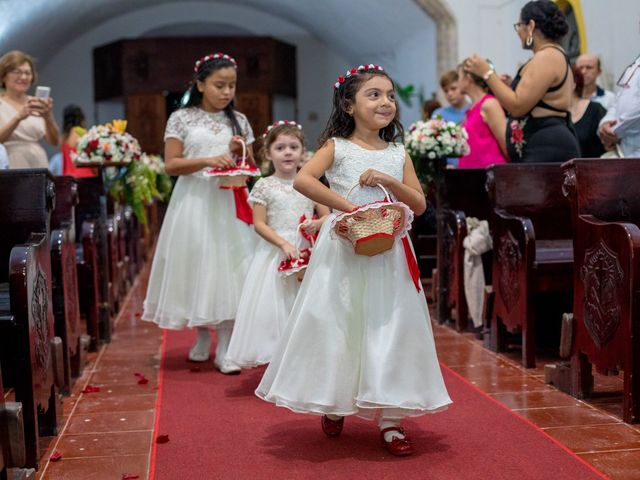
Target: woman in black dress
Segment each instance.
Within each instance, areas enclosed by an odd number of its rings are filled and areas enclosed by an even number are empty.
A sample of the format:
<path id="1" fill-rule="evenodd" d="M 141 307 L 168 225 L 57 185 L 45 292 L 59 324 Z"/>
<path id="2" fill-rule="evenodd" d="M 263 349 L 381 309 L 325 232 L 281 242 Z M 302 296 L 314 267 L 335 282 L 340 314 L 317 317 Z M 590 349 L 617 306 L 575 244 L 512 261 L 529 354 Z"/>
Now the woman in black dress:
<path id="1" fill-rule="evenodd" d="M 547 0 L 529 1 L 521 10 L 520 19 L 513 25 L 524 48 L 533 50 L 534 56 L 520 68 L 510 87 L 502 82 L 489 62 L 475 54 L 465 60 L 464 69 L 484 79 L 494 95 L 509 114 L 507 124 L 506 139 L 510 162 L 562 162 L 581 156 L 569 110 L 573 90 L 572 75 L 568 58 L 559 42 L 568 31 L 568 25 L 564 16 L 555 3 Z"/>
<path id="2" fill-rule="evenodd" d="M 571 117 L 574 124 L 577 138 L 580 146 L 581 154 L 582 158 L 598 158 L 606 151 L 597 133 L 600 121 L 606 113 L 606 109 L 599 103 L 591 101 L 587 98 L 582 98 L 584 82 L 583 76 L 580 70 L 574 65 L 572 69 L 574 81 L 574 90 L 570 106 Z"/>

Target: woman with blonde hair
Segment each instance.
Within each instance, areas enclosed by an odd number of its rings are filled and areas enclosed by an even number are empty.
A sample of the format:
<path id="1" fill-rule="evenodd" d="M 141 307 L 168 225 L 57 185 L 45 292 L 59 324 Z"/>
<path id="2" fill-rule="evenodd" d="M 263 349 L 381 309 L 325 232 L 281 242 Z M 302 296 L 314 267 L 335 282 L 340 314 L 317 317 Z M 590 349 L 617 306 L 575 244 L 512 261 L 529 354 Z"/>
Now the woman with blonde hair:
<path id="1" fill-rule="evenodd" d="M 38 98 L 28 95 L 28 91 L 36 83 L 37 75 L 33 59 L 28 55 L 19 51 L 12 51 L 0 57 L 0 84 L 4 91 L 0 96 L 0 143 L 4 144 L 9 154 L 10 168 L 48 168 L 48 156 L 39 142 L 44 137 L 50 145 L 58 146 L 59 140 L 59 130 L 54 118 L 52 110 L 53 101 L 51 97 L 43 98 Z"/>

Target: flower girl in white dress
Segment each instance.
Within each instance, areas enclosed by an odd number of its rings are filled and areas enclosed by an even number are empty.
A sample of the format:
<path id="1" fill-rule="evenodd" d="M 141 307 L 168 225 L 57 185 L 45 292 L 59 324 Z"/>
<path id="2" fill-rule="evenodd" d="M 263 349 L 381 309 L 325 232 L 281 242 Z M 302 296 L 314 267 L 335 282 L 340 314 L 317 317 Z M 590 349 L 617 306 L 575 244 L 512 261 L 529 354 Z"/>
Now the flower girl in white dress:
<path id="1" fill-rule="evenodd" d="M 334 212 L 324 223 L 286 327 L 256 393 L 259 397 L 294 411 L 322 415 L 321 427 L 327 436 L 340 436 L 346 415 L 378 420 L 384 447 L 395 456 L 413 454 L 414 447 L 400 426 L 402 417 L 421 415 L 439 410 L 451 403 L 438 362 L 426 301 L 420 286 L 414 255 L 408 238 L 396 238 L 391 249 L 373 256 L 356 255 L 352 244 L 337 236 L 333 228 L 337 218 Z M 320 142 L 321 148 L 296 176 L 294 187 L 308 197 L 341 212 L 350 212 L 356 208 L 382 199 L 380 184 L 399 202 L 404 202 L 407 212 L 399 230 L 403 235 L 410 226 L 412 211 L 420 215 L 426 208 L 425 197 L 411 162 L 402 144 L 403 129 L 399 121 L 393 82 L 379 66 L 368 65 L 352 69 L 334 84 L 333 112 Z M 326 187 L 318 180 L 325 173 L 331 188 Z"/>
<path id="2" fill-rule="evenodd" d="M 217 178 L 203 176 L 209 167 L 228 168 L 236 166 L 230 152 L 239 150 L 241 137 L 248 145 L 254 141 L 253 132 L 245 116 L 234 109 L 233 101 L 237 79 L 235 59 L 223 54 L 210 54 L 196 62 L 194 83 L 187 106 L 176 111 L 169 117 L 165 134 L 165 156 L 167 173 L 179 176 L 161 229 L 153 262 L 142 318 L 167 329 L 197 328 L 197 338 L 188 355 L 191 361 L 205 361 L 210 357 L 210 328 L 216 329 L 218 339 L 214 364 L 223 373 L 238 373 L 240 369 L 225 359 L 243 283 L 251 261 L 256 240 L 249 206 L 246 201 L 246 188 L 236 191 L 221 189 Z"/>
<path id="3" fill-rule="evenodd" d="M 285 276 L 277 270 L 284 259 L 296 259 L 300 252 L 297 246 L 309 248 L 309 240 L 303 238 L 301 228 L 308 238 L 316 234 L 329 212 L 328 208 L 314 202 L 293 189 L 293 181 L 304 154 L 304 137 L 300 125 L 290 121 L 280 121 L 269 127 L 265 134 L 261 152 L 261 157 L 271 163 L 275 173 L 256 182 L 249 196 L 249 201 L 252 205 L 255 230 L 261 236 L 242 291 L 234 328 L 226 358 L 234 364 L 243 367 L 251 367 L 270 362 L 275 346 L 284 328 L 300 285 L 295 274 Z M 314 210 L 318 213 L 320 219 L 313 219 Z"/>

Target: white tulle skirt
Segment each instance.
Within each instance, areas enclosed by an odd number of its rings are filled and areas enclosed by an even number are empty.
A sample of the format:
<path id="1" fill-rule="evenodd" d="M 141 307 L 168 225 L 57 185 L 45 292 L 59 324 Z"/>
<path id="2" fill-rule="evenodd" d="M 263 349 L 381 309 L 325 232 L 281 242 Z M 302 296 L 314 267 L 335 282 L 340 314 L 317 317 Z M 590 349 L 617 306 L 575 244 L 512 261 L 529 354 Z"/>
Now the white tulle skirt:
<path id="1" fill-rule="evenodd" d="M 324 223 L 286 327 L 256 393 L 261 398 L 297 412 L 321 414 L 354 415 L 369 419 L 378 417 L 397 418 L 420 415 L 442 409 L 451 403 L 438 363 L 426 301 L 423 292 L 417 292 L 409 273 L 402 243 L 397 239 L 392 250 L 372 257 L 356 256 L 351 246 L 342 240 L 331 238 L 330 231 L 332 215 Z"/>
<path id="2" fill-rule="evenodd" d="M 242 291 L 234 328 L 226 358 L 242 367 L 252 367 L 270 362 L 277 343 L 285 328 L 286 323 L 300 285 L 295 275 L 284 277 L 277 273 L 277 267 L 284 257 L 281 250 L 265 240 L 260 239 Z"/>
<path id="3" fill-rule="evenodd" d="M 181 329 L 185 327 L 214 326 L 235 318 L 243 284 L 253 256 L 257 236 L 252 227 L 236 218 L 234 196 L 232 191 L 219 189 L 218 180 L 194 175 L 188 175 L 178 178 L 161 229 L 152 266 L 142 318 L 168 329 Z"/>

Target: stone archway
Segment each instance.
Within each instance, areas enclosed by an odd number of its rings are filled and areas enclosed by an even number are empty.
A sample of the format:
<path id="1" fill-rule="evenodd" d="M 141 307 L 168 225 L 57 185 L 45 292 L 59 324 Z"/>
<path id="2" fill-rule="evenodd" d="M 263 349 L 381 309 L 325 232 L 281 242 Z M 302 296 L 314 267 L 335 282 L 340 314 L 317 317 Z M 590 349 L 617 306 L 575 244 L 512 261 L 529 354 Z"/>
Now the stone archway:
<path id="1" fill-rule="evenodd" d="M 437 44 L 436 48 L 437 56 L 437 72 L 439 76 L 446 71 L 455 68 L 458 62 L 458 46 L 457 25 L 456 20 L 445 0 L 415 0 L 418 5 L 433 19 L 437 26 Z"/>

